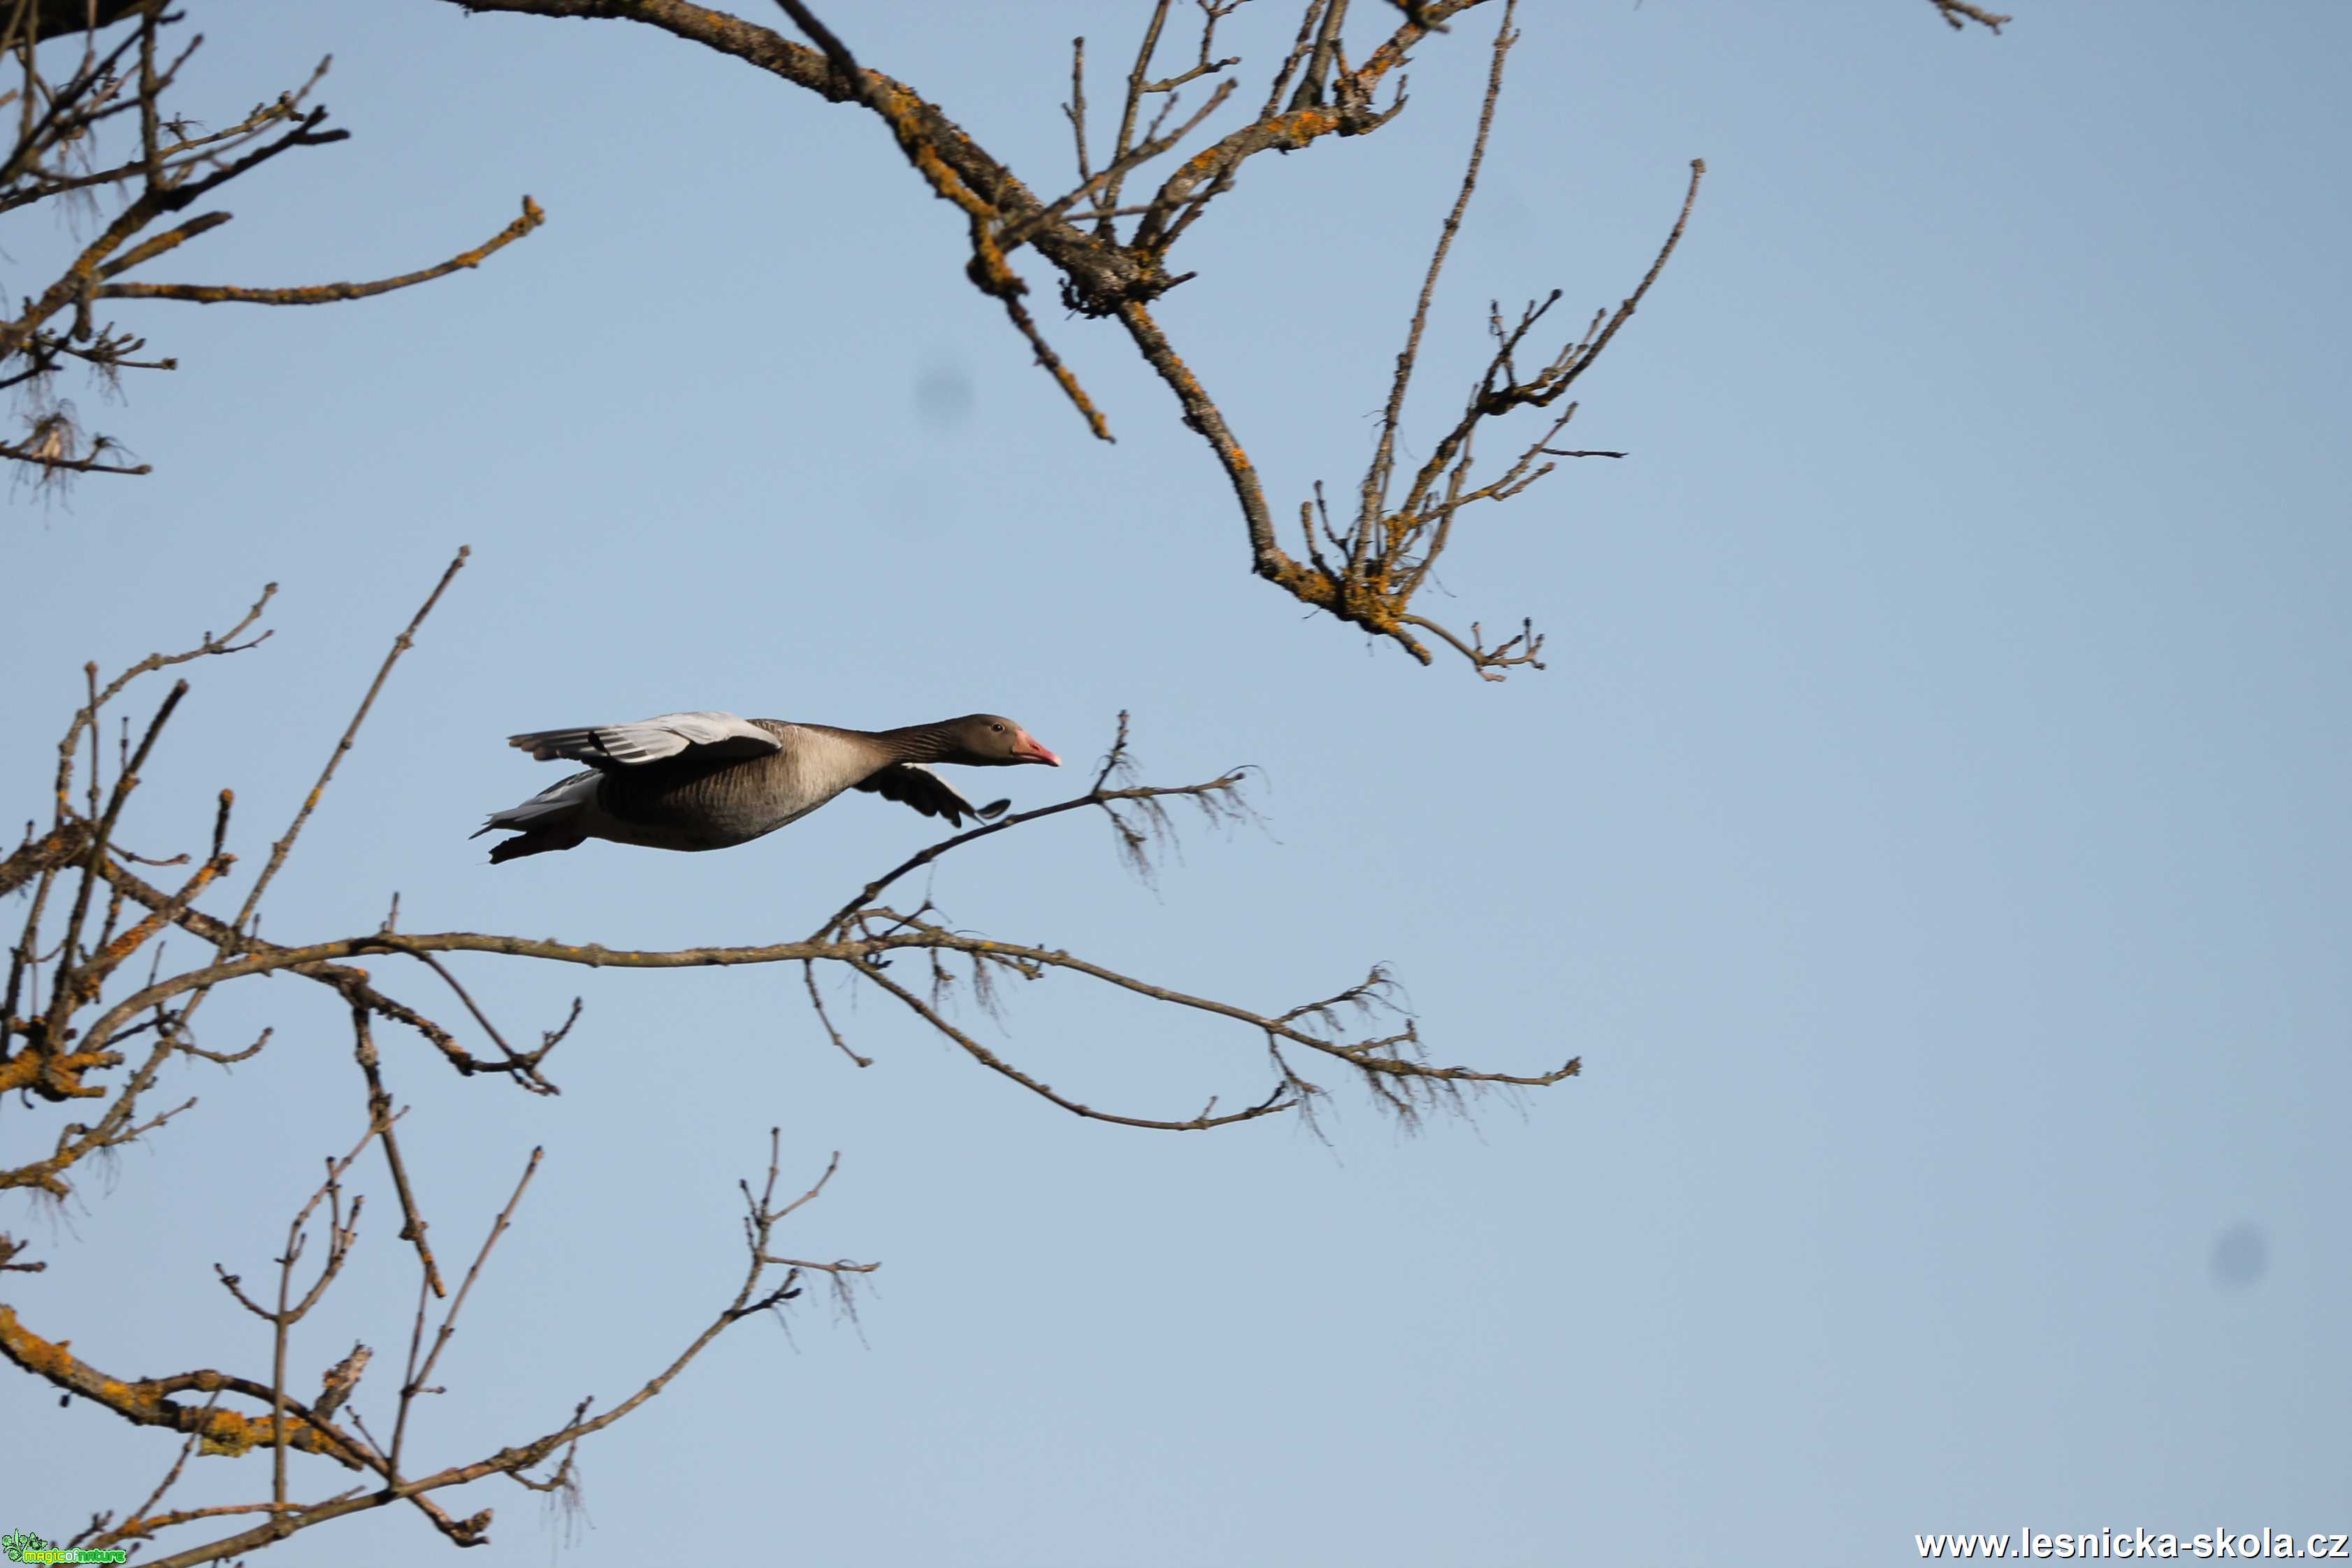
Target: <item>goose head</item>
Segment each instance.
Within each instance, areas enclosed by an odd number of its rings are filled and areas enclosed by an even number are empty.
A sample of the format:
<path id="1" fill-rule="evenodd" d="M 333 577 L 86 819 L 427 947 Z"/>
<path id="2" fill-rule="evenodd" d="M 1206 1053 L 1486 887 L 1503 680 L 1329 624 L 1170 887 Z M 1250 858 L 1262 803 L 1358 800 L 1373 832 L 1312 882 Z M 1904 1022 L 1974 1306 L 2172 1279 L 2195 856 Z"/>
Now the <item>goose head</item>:
<path id="1" fill-rule="evenodd" d="M 945 727 L 949 750 L 939 759 L 946 763 L 971 766 L 1006 766 L 1034 764 L 1060 767 L 1061 758 L 1034 739 L 1021 725 L 1000 715 L 978 714 L 950 721 Z"/>

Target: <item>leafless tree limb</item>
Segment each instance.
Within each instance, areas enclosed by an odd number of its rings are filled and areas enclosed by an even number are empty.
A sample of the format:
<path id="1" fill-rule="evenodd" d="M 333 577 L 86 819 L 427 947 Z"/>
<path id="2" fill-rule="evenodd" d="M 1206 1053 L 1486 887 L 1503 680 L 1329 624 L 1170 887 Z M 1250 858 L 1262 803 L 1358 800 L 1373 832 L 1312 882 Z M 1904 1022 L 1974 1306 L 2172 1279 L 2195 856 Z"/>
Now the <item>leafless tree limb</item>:
<path id="1" fill-rule="evenodd" d="M 1995 14 L 1967 0 L 1930 0 L 1942 17 L 1954 31 L 1963 30 L 1968 22 L 1974 22 L 1997 34 L 2002 26 L 2013 19 L 2011 16 Z"/>
<path id="2" fill-rule="evenodd" d="M 133 283 L 108 285 L 95 291 L 94 298 L 169 299 L 205 304 L 229 302 L 286 306 L 327 304 L 373 297 L 428 282 L 458 271 L 477 267 L 492 254 L 530 233 L 544 222 L 544 212 L 526 195 L 520 216 L 483 244 L 435 265 L 390 277 L 362 283 L 341 282 L 287 287 L 250 287 L 232 286 Z"/>
<path id="3" fill-rule="evenodd" d="M 0 1303 L 0 1356 L 67 1393 L 109 1408 L 132 1423 L 187 1433 L 175 1461 L 146 1501 L 118 1524 L 101 1514 L 75 1541 L 100 1548 L 209 1520 L 263 1513 L 260 1525 L 159 1561 L 193 1565 L 257 1550 L 338 1517 L 404 1501 L 415 1507 L 453 1543 L 467 1547 L 488 1542 L 492 1510 L 457 1519 L 433 1499 L 435 1491 L 501 1474 L 541 1490 L 563 1485 L 579 1442 L 629 1415 L 668 1385 L 720 1333 L 745 1318 L 778 1310 L 801 1294 L 801 1280 L 814 1272 L 827 1276 L 845 1302 L 849 1282 L 879 1268 L 875 1263 L 809 1261 L 775 1255 L 776 1227 L 821 1194 L 840 1164 L 837 1153 L 811 1189 L 788 1203 L 775 1202 L 781 1141 L 772 1128 L 767 1181 L 757 1195 L 744 1183 L 746 1271 L 734 1295 L 668 1364 L 614 1406 L 592 1418 L 583 1400 L 569 1420 L 529 1440 L 419 1476 L 402 1475 L 400 1436 L 387 1451 L 332 1417 L 358 1383 L 369 1358 L 363 1344 L 328 1374 L 320 1399 L 308 1406 L 286 1393 L 285 1331 L 319 1304 L 350 1255 L 357 1235 L 358 1200 L 347 1215 L 340 1205 L 341 1180 L 380 1128 L 373 1121 L 359 1145 L 337 1161 L 289 1229 L 276 1310 L 263 1308 L 244 1292 L 237 1277 L 222 1272 L 223 1282 L 247 1309 L 272 1322 L 277 1350 L 269 1383 L 207 1370 L 134 1382 L 109 1375 L 25 1325 L 12 1308 Z M 260 1448 L 273 1455 L 270 1500 L 157 1512 L 193 1452 L 240 1457 Z M 416 1397 L 443 1391 L 425 1385 L 469 1291 L 514 1214 L 541 1156 L 536 1149 L 515 1193 L 497 1218 L 422 1361 L 414 1351 L 398 1397 L 402 1426 Z M 287 1498 L 289 1456 L 319 1456 L 373 1477 L 377 1486 L 347 1489 L 312 1504 Z M 316 1281 L 296 1300 L 291 1281 L 311 1216 L 322 1200 L 330 1206 L 329 1256 Z M 566 1455 L 556 1475 L 542 1482 L 526 1473 L 560 1451 Z M 223 1396 L 240 1396 L 267 1408 L 250 1416 L 220 1407 Z M 201 1407 L 183 1405 L 172 1397 L 193 1391 L 208 1396 Z"/>
<path id="4" fill-rule="evenodd" d="M 0 320 L 0 389 L 20 388 L 26 428 L 21 439 L 0 442 L 0 455 L 40 487 L 54 487 L 74 475 L 146 475 L 114 436 L 87 434 L 54 382 L 58 370 L 77 364 L 110 390 L 124 371 L 177 369 L 174 358 L 142 358 L 147 340 L 99 318 L 98 306 L 116 299 L 312 305 L 365 298 L 419 284 L 475 266 L 539 225 L 544 214 L 526 196 L 521 216 L 487 242 L 425 268 L 370 282 L 278 287 L 144 282 L 123 277 L 231 221 L 226 211 L 181 215 L 205 196 L 289 152 L 333 144 L 348 133 L 326 127 L 326 111 L 309 103 L 328 67 L 220 130 L 195 133 L 167 100 L 200 37 L 173 56 L 163 49 L 164 34 L 182 19 L 160 0 L 44 0 L 39 4 L 0 4 L 0 52 L 19 67 L 16 135 L 0 170 L 0 214 L 47 207 L 54 217 L 63 203 L 112 202 L 112 214 L 48 285 L 22 298 L 15 316 Z M 102 49 L 90 42 L 72 56 L 65 36 L 127 21 L 135 24 Z"/>
<path id="5" fill-rule="evenodd" d="M 1200 37 L 1194 63 L 1162 78 L 1152 75 L 1174 11 L 1171 0 L 1150 0 L 1106 160 L 1088 156 L 1085 38 L 1073 40 L 1070 99 L 1061 108 L 1072 129 L 1078 183 L 1063 196 L 1046 201 L 910 85 L 863 64 L 803 0 L 779 0 L 811 47 L 746 18 L 683 0 L 448 0 L 470 12 L 638 23 L 734 58 L 835 102 L 853 104 L 880 118 L 934 193 L 956 205 L 968 222 L 968 277 L 995 299 L 1097 436 L 1109 438 L 1104 417 L 1020 303 L 1027 288 L 1006 257 L 1025 244 L 1059 274 L 1063 304 L 1080 317 L 1114 319 L 1175 398 L 1181 421 L 1203 439 L 1227 476 L 1240 512 L 1252 570 L 1295 599 L 1432 664 L 1435 643 L 1457 649 L 1479 675 L 1496 680 L 1520 664 L 1540 668 L 1541 640 L 1530 624 L 1497 645 L 1446 629 L 1412 608 L 1465 505 L 1508 499 L 1551 471 L 1549 444 L 1574 412 L 1561 413 L 1524 459 L 1485 485 L 1442 463 L 1439 493 L 1419 476 L 1402 499 L 1388 488 L 1408 387 L 1445 253 L 1462 221 L 1495 117 L 1504 58 L 1515 37 L 1513 5 L 1506 0 L 1465 178 L 1423 282 L 1354 519 L 1330 555 L 1310 529 L 1303 559 L 1284 547 L 1259 473 L 1220 405 L 1172 343 L 1154 302 L 1192 274 L 1171 270 L 1171 252 L 1214 201 L 1234 189 L 1249 159 L 1380 131 L 1406 108 L 1402 74 L 1413 49 L 1488 0 L 1399 0 L 1351 56 L 1349 0 L 1304 0 L 1295 43 L 1275 69 L 1261 110 L 1187 156 L 1180 151 L 1228 99 L 1229 78 L 1207 104 L 1170 134 L 1143 122 L 1146 100 L 1175 91 L 1242 63 L 1213 52 L 1218 25 L 1238 9 L 1237 0 L 1196 0 Z M 1449 461 L 1466 458 L 1472 425 L 1549 402 L 1601 353 L 1654 285 L 1686 226 L 1703 163 L 1696 160 L 1680 215 L 1637 288 L 1542 372 L 1524 382 L 1509 361 L 1491 370 L 1448 443 Z M 1145 202 L 1123 202 L 1129 178 L 1161 157 L 1177 159 Z M 1948 23 L 2007 21 L 1962 0 L 1933 0 Z"/>

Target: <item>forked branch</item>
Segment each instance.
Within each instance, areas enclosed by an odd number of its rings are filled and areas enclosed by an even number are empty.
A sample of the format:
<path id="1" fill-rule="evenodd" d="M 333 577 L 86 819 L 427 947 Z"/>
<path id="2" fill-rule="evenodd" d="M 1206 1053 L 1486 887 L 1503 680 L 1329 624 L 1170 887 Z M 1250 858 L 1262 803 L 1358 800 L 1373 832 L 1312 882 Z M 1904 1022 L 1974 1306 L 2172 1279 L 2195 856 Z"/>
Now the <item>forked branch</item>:
<path id="1" fill-rule="evenodd" d="M 397 1503 L 410 1504 L 456 1546 L 484 1545 L 495 1513 L 487 1508 L 461 1520 L 436 1502 L 434 1493 L 500 1474 L 543 1491 L 572 1485 L 577 1446 L 654 1399 L 725 1331 L 749 1317 L 779 1312 L 801 1295 L 810 1276 L 826 1278 L 839 1304 L 853 1307 L 852 1286 L 880 1265 L 843 1260 L 829 1262 L 779 1256 L 775 1239 L 780 1224 L 821 1195 L 840 1165 L 836 1153 L 809 1190 L 779 1203 L 780 1137 L 772 1128 L 766 1180 L 759 1189 L 741 1182 L 746 1253 L 740 1282 L 679 1352 L 625 1397 L 593 1416 L 589 1399 L 549 1429 L 471 1459 L 413 1475 L 401 1464 L 408 1416 L 419 1398 L 450 1392 L 426 1383 L 470 1291 L 515 1212 L 541 1156 L 535 1150 L 520 1183 L 491 1227 L 461 1289 L 425 1349 L 425 1308 L 420 1303 L 406 1375 L 395 1393 L 394 1435 L 388 1446 L 376 1443 L 352 1401 L 372 1356 L 363 1343 L 326 1373 L 318 1399 L 306 1402 L 289 1392 L 287 1329 L 318 1307 L 357 1243 L 358 1200 L 343 1207 L 341 1186 L 352 1164 L 381 1130 L 373 1119 L 359 1145 L 339 1159 L 289 1228 L 276 1309 L 255 1303 L 236 1276 L 222 1273 L 223 1284 L 250 1311 L 272 1323 L 277 1351 L 268 1382 L 209 1369 L 131 1381 L 101 1371 L 26 1325 L 12 1308 L 0 1303 L 0 1356 L 63 1393 L 110 1410 L 132 1424 L 185 1433 L 188 1439 L 160 1484 L 120 1521 L 100 1514 L 74 1544 L 101 1550 L 213 1520 L 262 1515 L 262 1522 L 155 1561 L 187 1568 L 256 1551 L 335 1519 Z M 269 1500 L 168 1511 L 160 1507 L 194 1453 L 236 1458 L 258 1451 L 271 1455 Z M 323 1457 L 369 1482 L 306 1504 L 289 1498 L 289 1457 Z M 313 1284 L 295 1300 L 291 1279 L 320 1203 L 329 1205 L 328 1257 Z M 529 1473 L 560 1455 L 555 1472 L 542 1479 Z M 224 1407 L 224 1398 L 257 1406 L 250 1413 Z M 205 1395 L 199 1406 L 175 1396 Z"/>
<path id="2" fill-rule="evenodd" d="M 1475 622 L 1466 634 L 1447 629 L 1413 608 L 1465 506 L 1509 499 L 1554 469 L 1549 458 L 1623 454 L 1552 444 L 1575 411 L 1570 404 L 1499 474 L 1480 481 L 1465 467 L 1475 425 L 1524 407 L 1545 407 L 1605 349 L 1651 288 L 1684 232 L 1703 165 L 1696 160 L 1681 214 L 1637 288 L 1537 375 L 1524 379 L 1507 355 L 1444 445 L 1446 457 L 1400 497 L 1390 487 L 1407 394 L 1439 275 L 1475 186 L 1496 114 L 1504 59 L 1516 37 L 1514 5 L 1506 0 L 1465 174 L 1422 283 L 1354 517 L 1335 536 L 1317 531 L 1311 511 L 1298 556 L 1284 546 L 1259 474 L 1223 410 L 1173 344 L 1155 302 L 1193 274 L 1172 270 L 1175 247 L 1261 153 L 1295 153 L 1331 139 L 1370 136 L 1398 120 L 1409 102 L 1402 78 L 1413 50 L 1436 35 L 1461 35 L 1460 18 L 1490 0 L 1392 0 L 1350 44 L 1351 0 L 1302 0 L 1293 44 L 1273 68 L 1262 103 L 1243 124 L 1211 124 L 1229 100 L 1239 54 L 1219 53 L 1218 28 L 1239 9 L 1239 0 L 1194 0 L 1199 37 L 1189 65 L 1156 75 L 1176 9 L 1171 0 L 1138 0 L 1143 23 L 1104 159 L 1089 152 L 1086 38 L 1074 40 L 1066 103 L 1077 178 L 1062 196 L 1045 200 L 913 86 L 863 63 L 806 0 L 778 0 L 808 45 L 751 19 L 682 0 L 447 0 L 468 11 L 639 23 L 737 59 L 800 89 L 877 116 L 932 192 L 956 206 L 967 221 L 967 277 L 994 298 L 1097 437 L 1109 438 L 1104 414 L 1044 338 L 1023 301 L 1029 289 L 1007 258 L 1026 245 L 1059 274 L 1062 303 L 1079 317 L 1113 319 L 1175 398 L 1181 422 L 1207 443 L 1233 487 L 1253 571 L 1296 600 L 1432 663 L 1434 644 L 1452 646 L 1488 680 L 1521 664 L 1540 668 L 1541 639 L 1531 625 L 1491 646 Z M 1947 21 L 1997 27 L 2006 20 L 1963 0 L 1932 0 Z M 1214 78 L 1218 89 L 1190 119 L 1177 120 L 1175 96 L 1187 85 Z M 1129 198 L 1146 164 L 1171 161 L 1147 197 Z"/>
<path id="3" fill-rule="evenodd" d="M 289 287 L 148 282 L 125 277 L 230 222 L 228 212 L 186 213 L 202 198 L 290 152 L 341 142 L 349 133 L 327 126 L 327 110 L 310 102 L 327 69 L 323 60 L 307 80 L 218 129 L 199 129 L 169 101 L 181 71 L 203 40 L 166 49 L 165 34 L 184 18 L 160 0 L 18 0 L 0 6 L 0 52 L 19 67 L 17 133 L 0 170 L 0 214 L 46 206 L 54 229 L 67 204 L 98 201 L 113 206 L 99 235 L 80 244 L 52 281 L 22 296 L 13 316 L 0 319 L 0 390 L 17 390 L 26 427 L 19 439 L 0 441 L 0 460 L 16 463 L 37 486 L 54 486 L 79 474 L 148 474 L 113 436 L 86 432 L 54 382 L 59 370 L 77 366 L 110 392 L 125 371 L 174 371 L 175 359 L 145 357 L 147 340 L 99 317 L 101 304 L 121 299 L 303 306 L 363 298 L 422 284 L 475 266 L 541 224 L 544 214 L 526 196 L 520 217 L 488 241 L 423 269 L 375 280 Z M 131 24 L 104 47 L 36 46 L 92 24 Z"/>

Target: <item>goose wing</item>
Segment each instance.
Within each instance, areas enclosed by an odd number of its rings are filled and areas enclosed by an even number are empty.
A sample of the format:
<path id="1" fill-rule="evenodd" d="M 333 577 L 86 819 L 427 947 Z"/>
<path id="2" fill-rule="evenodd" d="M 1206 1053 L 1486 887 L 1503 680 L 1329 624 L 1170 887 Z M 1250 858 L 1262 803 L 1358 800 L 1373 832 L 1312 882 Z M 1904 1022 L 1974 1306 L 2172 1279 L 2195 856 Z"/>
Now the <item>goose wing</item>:
<path id="1" fill-rule="evenodd" d="M 781 750 L 783 741 L 777 734 L 757 723 L 723 711 L 696 711 L 669 714 L 634 723 L 526 733 L 509 737 L 509 744 L 541 761 L 565 759 L 586 763 L 599 769 L 635 767 L 688 754 L 709 758 L 747 758 Z"/>
<path id="2" fill-rule="evenodd" d="M 925 816 L 944 817 L 951 826 L 961 827 L 965 814 L 978 820 L 992 820 L 1006 810 L 1010 800 L 1002 799 L 984 807 L 976 807 L 940 774 L 928 766 L 900 762 L 882 768 L 857 783 L 855 788 L 909 806 Z"/>

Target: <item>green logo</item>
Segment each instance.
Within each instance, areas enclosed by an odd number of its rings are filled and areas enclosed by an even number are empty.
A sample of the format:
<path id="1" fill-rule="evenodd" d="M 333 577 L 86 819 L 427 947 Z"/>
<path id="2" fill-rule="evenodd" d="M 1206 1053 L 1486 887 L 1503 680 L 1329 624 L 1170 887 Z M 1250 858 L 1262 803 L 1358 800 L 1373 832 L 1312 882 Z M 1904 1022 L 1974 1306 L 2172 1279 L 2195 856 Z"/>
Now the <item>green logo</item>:
<path id="1" fill-rule="evenodd" d="M 127 1562 L 128 1552 L 116 1549 L 59 1550 L 36 1533 L 8 1533 L 0 1539 L 0 1552 L 10 1563 L 98 1563 L 119 1564 Z"/>

